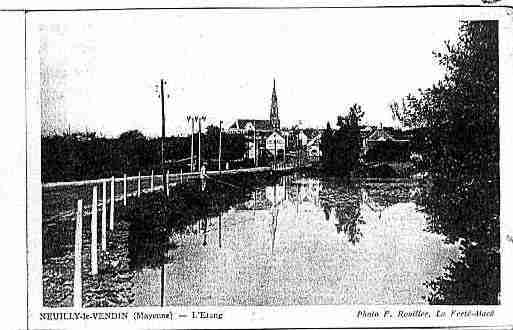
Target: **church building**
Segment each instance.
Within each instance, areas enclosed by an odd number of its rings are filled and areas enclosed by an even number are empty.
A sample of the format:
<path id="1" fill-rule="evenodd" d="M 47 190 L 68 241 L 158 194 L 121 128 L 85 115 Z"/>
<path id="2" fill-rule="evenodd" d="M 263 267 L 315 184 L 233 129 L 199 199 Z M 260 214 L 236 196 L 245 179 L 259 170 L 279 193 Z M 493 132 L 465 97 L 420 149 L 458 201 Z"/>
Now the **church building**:
<path id="1" fill-rule="evenodd" d="M 269 116 L 269 120 L 261 119 L 236 119 L 234 123 L 228 128 L 228 133 L 243 134 L 247 137 L 248 147 L 247 157 L 253 159 L 255 156 L 255 148 L 254 143 L 256 140 L 258 146 L 259 154 L 261 154 L 263 148 L 271 153 L 283 151 L 285 147 L 285 139 L 282 135 L 281 131 L 280 122 L 278 102 L 275 79 L 273 79 L 273 86 Z"/>
<path id="2" fill-rule="evenodd" d="M 255 132 L 262 134 L 269 135 L 274 132 L 280 130 L 280 122 L 276 89 L 276 84 L 274 79 L 273 81 L 273 89 L 271 99 L 271 105 L 269 117 L 269 120 L 259 119 L 236 119 L 234 123 L 228 128 L 228 133 L 247 134 Z"/>

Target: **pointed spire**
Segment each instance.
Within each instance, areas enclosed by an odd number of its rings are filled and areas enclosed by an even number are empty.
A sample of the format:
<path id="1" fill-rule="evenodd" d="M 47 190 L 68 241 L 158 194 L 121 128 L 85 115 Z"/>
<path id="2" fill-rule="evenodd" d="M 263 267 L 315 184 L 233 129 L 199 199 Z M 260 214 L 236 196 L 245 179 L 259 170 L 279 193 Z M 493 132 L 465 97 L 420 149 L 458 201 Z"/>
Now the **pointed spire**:
<path id="1" fill-rule="evenodd" d="M 279 130 L 280 126 L 280 123 L 278 109 L 278 103 L 276 91 L 276 87 L 275 78 L 273 78 L 273 88 L 271 102 L 270 117 L 270 121 L 271 125 L 274 130 Z"/>

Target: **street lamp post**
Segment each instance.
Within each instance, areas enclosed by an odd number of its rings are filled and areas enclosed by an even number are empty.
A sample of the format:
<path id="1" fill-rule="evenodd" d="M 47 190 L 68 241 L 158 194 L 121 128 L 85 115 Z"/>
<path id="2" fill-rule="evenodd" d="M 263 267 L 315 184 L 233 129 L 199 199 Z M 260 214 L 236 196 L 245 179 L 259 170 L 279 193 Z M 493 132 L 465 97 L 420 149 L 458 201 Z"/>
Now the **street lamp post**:
<path id="1" fill-rule="evenodd" d="M 205 120 L 206 118 L 206 116 L 202 115 L 204 116 L 196 116 L 196 117 L 198 121 L 198 130 L 199 128 L 198 137 L 198 168 L 201 172 L 201 133 L 202 135 L 201 126 L 201 122 Z"/>
<path id="2" fill-rule="evenodd" d="M 193 116 L 189 115 L 188 114 L 187 119 L 188 123 L 190 120 L 191 124 L 191 152 L 190 167 L 190 171 L 193 172 L 194 170 L 194 125 L 195 119 Z"/>

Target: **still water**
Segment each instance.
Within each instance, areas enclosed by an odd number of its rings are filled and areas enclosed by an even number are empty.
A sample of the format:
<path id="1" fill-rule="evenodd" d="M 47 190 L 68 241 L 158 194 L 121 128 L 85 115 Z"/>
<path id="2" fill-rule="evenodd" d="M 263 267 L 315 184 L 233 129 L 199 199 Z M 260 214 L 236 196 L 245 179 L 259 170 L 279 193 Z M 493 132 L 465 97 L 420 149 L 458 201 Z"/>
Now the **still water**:
<path id="1" fill-rule="evenodd" d="M 248 193 L 244 202 L 233 205 L 228 211 L 202 220 L 190 227 L 187 231 L 172 238 L 179 246 L 168 251 L 170 261 L 165 266 L 165 305 L 288 305 L 311 304 L 427 304 L 428 288 L 425 283 L 444 274 L 444 267 L 459 257 L 458 246 L 444 242 L 444 236 L 428 232 L 426 228 L 426 216 L 412 200 L 418 187 L 410 183 L 349 183 L 334 179 L 297 176 L 282 177 L 272 184 L 256 188 Z M 137 272 L 133 279 L 135 298 L 134 305 L 160 305 L 160 269 L 145 268 Z"/>

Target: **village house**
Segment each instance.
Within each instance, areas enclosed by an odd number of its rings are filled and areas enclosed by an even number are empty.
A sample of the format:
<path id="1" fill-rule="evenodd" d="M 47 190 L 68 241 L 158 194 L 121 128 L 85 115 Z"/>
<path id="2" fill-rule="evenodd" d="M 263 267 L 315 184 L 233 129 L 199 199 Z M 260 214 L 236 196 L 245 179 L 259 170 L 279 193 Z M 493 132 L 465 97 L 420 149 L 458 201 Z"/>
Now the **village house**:
<path id="1" fill-rule="evenodd" d="M 362 156 L 368 160 L 372 161 L 385 160 L 397 160 L 409 157 L 409 146 L 410 140 L 399 131 L 389 128 L 383 128 L 380 124 L 380 128 L 366 128 L 361 131 L 363 136 L 362 145 Z"/>

